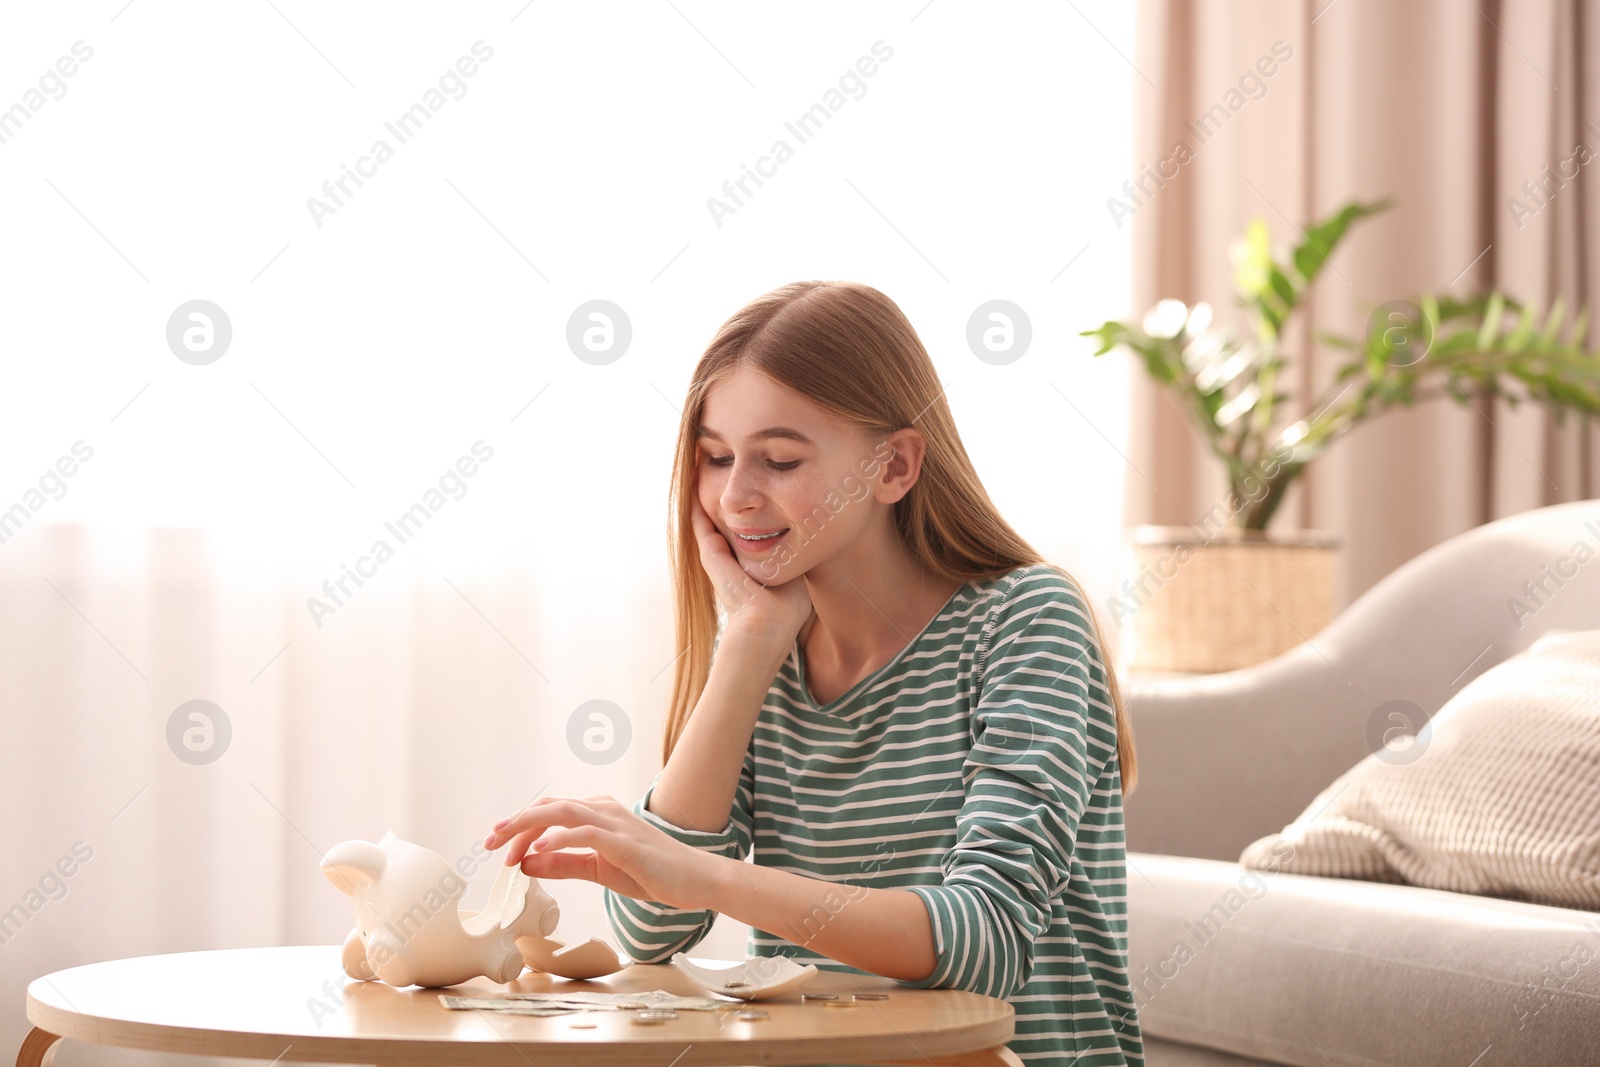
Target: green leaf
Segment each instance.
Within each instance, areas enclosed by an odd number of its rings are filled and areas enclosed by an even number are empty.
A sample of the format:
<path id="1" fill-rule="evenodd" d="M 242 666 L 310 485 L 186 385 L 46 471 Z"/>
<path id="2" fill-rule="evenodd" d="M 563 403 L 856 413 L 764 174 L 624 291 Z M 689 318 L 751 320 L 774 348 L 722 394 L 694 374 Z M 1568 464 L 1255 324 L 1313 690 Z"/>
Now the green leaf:
<path id="1" fill-rule="evenodd" d="M 1380 212 L 1391 206 L 1391 200 L 1386 199 L 1369 203 L 1350 201 L 1343 205 L 1331 215 L 1307 228 L 1302 242 L 1293 249 L 1292 258 L 1295 269 L 1303 279 L 1301 289 L 1308 287 L 1329 259 L 1352 223 L 1360 218 Z"/>
<path id="2" fill-rule="evenodd" d="M 1430 355 L 1436 360 L 1441 360 L 1446 357 L 1480 350 L 1477 330 L 1465 330 L 1436 340 Z"/>
<path id="3" fill-rule="evenodd" d="M 1108 321 L 1100 327 L 1079 332 L 1079 336 L 1096 337 L 1101 341 L 1098 349 L 1092 354 L 1099 356 L 1111 351 L 1120 343 L 1117 335 L 1126 333 L 1126 328 L 1120 323 L 1113 321 Z"/>
<path id="4" fill-rule="evenodd" d="M 1234 244 L 1232 251 L 1235 264 L 1235 286 L 1239 293 L 1248 298 L 1256 298 L 1268 288 L 1267 271 L 1272 265 L 1268 230 L 1265 221 L 1259 217 L 1251 220 L 1243 237 Z"/>
<path id="5" fill-rule="evenodd" d="M 1270 293 L 1256 298 L 1253 303 L 1261 316 L 1262 322 L 1268 329 L 1257 331 L 1264 335 L 1262 340 L 1269 340 L 1275 337 L 1280 333 L 1285 317 L 1280 311 Z"/>
<path id="6" fill-rule="evenodd" d="M 1503 350 L 1509 353 L 1515 353 L 1520 352 L 1526 348 L 1534 336 L 1537 314 L 1532 304 L 1523 307 L 1518 325 L 1509 338 L 1503 342 Z"/>
<path id="7" fill-rule="evenodd" d="M 1553 346 L 1560 326 L 1562 322 L 1565 309 L 1564 299 L 1558 296 L 1552 305 L 1539 338 L 1539 347 L 1546 348 Z"/>
<path id="8" fill-rule="evenodd" d="M 1292 308 L 1296 301 L 1298 295 L 1289 279 L 1274 263 L 1268 270 L 1268 280 L 1272 290 L 1286 306 Z"/>
<path id="9" fill-rule="evenodd" d="M 1494 292 L 1490 297 L 1477 338 L 1477 349 L 1480 351 L 1492 349 L 1500 328 L 1500 322 L 1504 307 L 1504 300 L 1500 293 Z"/>
<path id="10" fill-rule="evenodd" d="M 1184 368 L 1175 344 L 1171 340 L 1152 338 L 1143 332 L 1120 322 L 1109 321 L 1095 330 L 1083 331 L 1081 335 L 1099 337 L 1101 345 L 1094 355 L 1102 355 L 1118 347 L 1126 347 L 1142 357 L 1151 376 L 1160 383 L 1171 384 L 1183 378 Z"/>

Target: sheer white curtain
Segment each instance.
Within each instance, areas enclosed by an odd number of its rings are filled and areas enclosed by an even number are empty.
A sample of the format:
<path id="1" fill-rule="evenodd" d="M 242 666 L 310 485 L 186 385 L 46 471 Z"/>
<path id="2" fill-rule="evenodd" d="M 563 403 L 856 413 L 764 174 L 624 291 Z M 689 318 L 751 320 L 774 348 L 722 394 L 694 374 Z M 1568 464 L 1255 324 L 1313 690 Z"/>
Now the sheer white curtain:
<path id="1" fill-rule="evenodd" d="M 636 798 L 656 769 L 672 649 L 664 537 L 670 452 L 692 363 L 722 320 L 750 298 L 795 278 L 846 278 L 876 285 L 902 305 L 934 357 L 970 453 L 1007 518 L 1102 599 L 1110 590 L 1121 521 L 1127 363 L 1093 358 L 1078 331 L 1127 313 L 1127 241 L 1105 206 L 1129 175 L 1132 23 L 1122 5 L 807 5 L 803 18 L 729 4 L 628 4 L 621 13 L 515 2 L 482 10 L 167 7 L 114 1 L 103 9 L 11 9 L 0 16 L 0 64 L 25 115 L 0 124 L 0 191 L 8 202 L 0 423 L 0 865 L 0 1046 L 17 1047 L 27 982 L 58 968 L 119 957 L 221 947 L 336 943 L 351 923 L 350 905 L 317 871 L 323 849 L 390 830 L 455 858 L 535 794 Z M 974 311 L 998 298 L 1022 308 L 1032 337 L 1019 359 L 980 358 L 968 341 Z M 574 312 L 596 299 L 622 309 L 632 338 L 612 362 L 581 358 L 567 340 Z M 632 735 L 610 763 L 588 761 L 568 743 L 572 714 L 594 699 L 612 703 Z M 594 885 L 552 882 L 567 937 L 610 936 Z M 222 309 L 228 347 L 208 364 L 179 358 L 195 300 Z M 185 746 L 191 701 L 209 701 L 210 763 Z M 699 954 L 739 957 L 746 929 L 724 918 Z M 58 1063 L 122 1063 L 116 1051 L 75 1048 Z M 465 901 L 483 901 L 487 871 Z"/>

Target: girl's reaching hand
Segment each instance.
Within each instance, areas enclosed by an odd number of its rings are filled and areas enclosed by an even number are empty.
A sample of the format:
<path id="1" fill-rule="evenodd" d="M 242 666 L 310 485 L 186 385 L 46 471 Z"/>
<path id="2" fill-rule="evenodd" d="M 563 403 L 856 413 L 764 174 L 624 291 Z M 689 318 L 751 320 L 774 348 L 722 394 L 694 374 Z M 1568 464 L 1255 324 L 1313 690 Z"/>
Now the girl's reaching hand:
<path id="1" fill-rule="evenodd" d="M 582 798 L 542 798 L 494 826 L 484 844 L 493 851 L 510 841 L 505 857 L 506 866 L 520 865 L 523 872 L 534 878 L 583 878 L 629 897 L 682 908 L 707 908 L 706 891 L 712 880 L 711 865 L 722 862 L 721 858 L 675 840 L 611 797 L 604 795 Z M 588 849 L 593 851 L 575 852 L 566 849 Z"/>

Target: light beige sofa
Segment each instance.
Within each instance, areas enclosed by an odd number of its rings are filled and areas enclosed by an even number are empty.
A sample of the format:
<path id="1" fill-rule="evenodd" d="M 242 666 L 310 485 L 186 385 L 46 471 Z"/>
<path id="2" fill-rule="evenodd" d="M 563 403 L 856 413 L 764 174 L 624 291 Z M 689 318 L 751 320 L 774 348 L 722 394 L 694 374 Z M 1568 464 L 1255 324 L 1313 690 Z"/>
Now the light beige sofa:
<path id="1" fill-rule="evenodd" d="M 1322 789 L 1369 753 L 1368 726 L 1375 709 L 1391 699 L 1409 699 L 1431 715 L 1468 681 L 1554 628 L 1600 629 L 1600 499 L 1538 509 L 1476 528 L 1419 555 L 1377 584 L 1309 642 L 1256 667 L 1209 676 L 1129 676 L 1126 689 L 1140 763 L 1139 785 L 1127 802 L 1130 969 L 1151 1067 L 1251 1064 L 1474 1067 L 1600 1064 L 1600 913 L 1406 886 L 1248 870 L 1236 861 L 1247 844 L 1292 822 Z M 1580 542 L 1596 557 L 1580 563 L 1573 550 Z M 1537 609 L 1518 618 L 1512 599 Z M 1527 582 L 1545 587 L 1530 598 Z"/>

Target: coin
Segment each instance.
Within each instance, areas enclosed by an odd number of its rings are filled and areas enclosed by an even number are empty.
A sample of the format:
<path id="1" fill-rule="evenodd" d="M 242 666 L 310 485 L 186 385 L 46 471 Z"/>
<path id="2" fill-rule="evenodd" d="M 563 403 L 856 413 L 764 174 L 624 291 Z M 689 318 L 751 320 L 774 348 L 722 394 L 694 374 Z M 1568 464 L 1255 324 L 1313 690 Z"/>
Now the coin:
<path id="1" fill-rule="evenodd" d="M 852 1008 L 857 1007 L 855 1003 L 849 1001 L 837 1000 L 829 1000 L 823 1002 L 825 1007 L 844 1008 Z"/>
<path id="2" fill-rule="evenodd" d="M 658 1025 L 664 1023 L 665 1019 L 645 1017 L 639 1017 L 637 1016 L 632 1019 L 632 1023 L 636 1025 Z"/>
<path id="3" fill-rule="evenodd" d="M 888 999 L 888 995 L 879 993 L 857 993 L 853 995 L 853 999 L 857 1001 L 879 1001 Z"/>
<path id="4" fill-rule="evenodd" d="M 737 1018 L 741 1020 L 753 1021 L 767 1019 L 769 1014 L 767 1011 L 758 1009 L 750 1009 L 746 1010 L 742 1010 L 736 1013 Z"/>
<path id="5" fill-rule="evenodd" d="M 596 1028 L 596 1024 L 592 1022 L 574 1022 L 570 1024 L 570 1028 L 583 1029 Z"/>
<path id="6" fill-rule="evenodd" d="M 751 983 L 740 980 L 731 980 L 724 983 L 724 988 L 728 989 L 743 988 L 749 987 Z"/>
<path id="7" fill-rule="evenodd" d="M 677 1018 L 677 1012 L 670 1009 L 648 1009 L 636 1012 L 636 1019 L 648 1021 L 665 1021 Z"/>
<path id="8" fill-rule="evenodd" d="M 802 1000 L 832 1001 L 838 999 L 838 995 L 833 993 L 816 993 L 806 994 L 802 993 Z"/>

